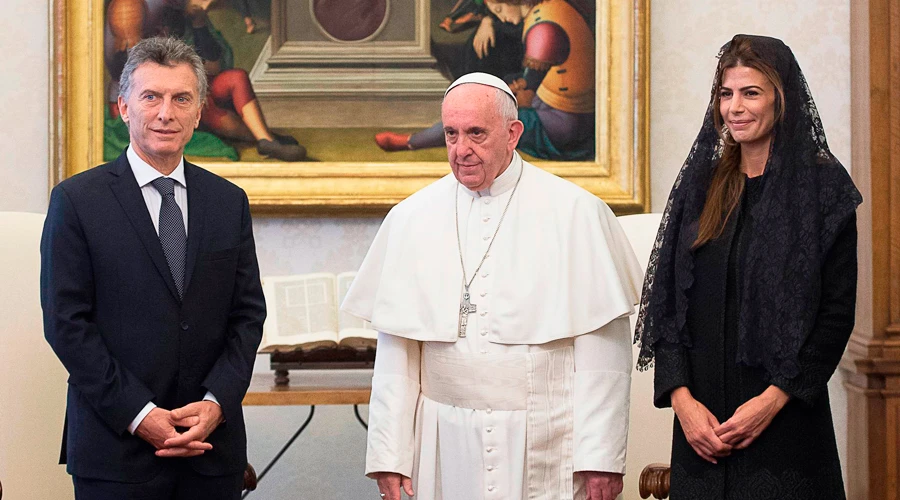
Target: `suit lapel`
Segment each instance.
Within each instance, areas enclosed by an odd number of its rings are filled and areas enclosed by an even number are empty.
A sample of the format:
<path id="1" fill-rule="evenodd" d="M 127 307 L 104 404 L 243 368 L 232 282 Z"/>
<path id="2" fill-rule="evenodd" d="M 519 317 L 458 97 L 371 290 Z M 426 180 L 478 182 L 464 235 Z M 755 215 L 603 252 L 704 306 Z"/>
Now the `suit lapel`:
<path id="1" fill-rule="evenodd" d="M 203 233 L 203 224 L 205 217 L 206 200 L 201 182 L 201 176 L 197 175 L 198 167 L 185 161 L 185 173 L 188 195 L 188 236 L 186 260 L 184 292 L 187 296 Z"/>
<path id="2" fill-rule="evenodd" d="M 115 167 L 111 171 L 115 177 L 110 183 L 110 187 L 126 214 L 148 253 L 155 266 L 175 299 L 179 300 L 176 287 L 158 236 L 139 187 L 128 162 L 126 155 L 123 153 L 116 161 Z"/>

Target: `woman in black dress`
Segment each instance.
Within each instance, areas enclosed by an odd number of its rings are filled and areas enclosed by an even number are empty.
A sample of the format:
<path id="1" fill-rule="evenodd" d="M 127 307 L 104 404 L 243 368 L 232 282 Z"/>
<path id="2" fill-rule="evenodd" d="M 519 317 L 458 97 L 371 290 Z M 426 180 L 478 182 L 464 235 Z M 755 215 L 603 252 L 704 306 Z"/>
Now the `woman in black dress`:
<path id="1" fill-rule="evenodd" d="M 704 123 L 670 195 L 648 268 L 635 340 L 642 344 L 637 368 L 646 369 L 655 362 L 655 406 L 674 408 L 671 499 L 824 500 L 845 498 L 826 385 L 842 355 L 854 324 L 857 270 L 855 209 L 862 200 L 845 169 L 829 151 L 819 116 L 804 77 L 790 49 L 778 39 L 738 34 L 721 50 L 711 100 Z"/>

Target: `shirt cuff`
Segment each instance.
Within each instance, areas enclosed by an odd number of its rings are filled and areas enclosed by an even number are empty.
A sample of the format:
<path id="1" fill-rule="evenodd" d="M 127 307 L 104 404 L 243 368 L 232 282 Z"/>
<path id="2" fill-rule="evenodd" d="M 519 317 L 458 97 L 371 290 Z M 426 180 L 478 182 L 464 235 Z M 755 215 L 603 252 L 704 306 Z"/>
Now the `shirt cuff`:
<path id="1" fill-rule="evenodd" d="M 143 420 L 153 409 L 157 407 L 151 400 L 144 407 L 138 414 L 135 418 L 127 428 L 128 431 L 133 435 L 140 424 Z"/>
<path id="2" fill-rule="evenodd" d="M 215 403 L 221 407 L 221 405 L 215 396 L 209 391 L 207 391 L 203 398 L 204 401 L 210 401 Z"/>

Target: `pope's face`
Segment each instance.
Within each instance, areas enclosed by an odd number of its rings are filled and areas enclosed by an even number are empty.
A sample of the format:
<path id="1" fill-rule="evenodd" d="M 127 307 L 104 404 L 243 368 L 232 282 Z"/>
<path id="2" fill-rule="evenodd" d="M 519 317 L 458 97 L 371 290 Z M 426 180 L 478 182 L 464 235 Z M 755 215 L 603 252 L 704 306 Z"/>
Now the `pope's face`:
<path id="1" fill-rule="evenodd" d="M 171 67 L 148 62 L 138 66 L 132 75 L 131 89 L 127 98 L 119 97 L 118 104 L 122 118 L 128 126 L 132 146 L 140 157 L 156 168 L 180 160 L 185 146 L 190 139 L 200 120 L 201 104 L 199 99 L 197 79 L 189 64 L 181 64 Z"/>
<path id="2" fill-rule="evenodd" d="M 471 190 L 477 191 L 489 188 L 493 182 L 508 166 L 522 130 L 522 123 L 517 120 L 508 122 L 502 118 L 496 104 L 496 89 L 482 84 L 463 84 L 451 90 L 445 98 L 442 107 L 442 120 L 450 165 L 454 175 L 459 182 Z"/>

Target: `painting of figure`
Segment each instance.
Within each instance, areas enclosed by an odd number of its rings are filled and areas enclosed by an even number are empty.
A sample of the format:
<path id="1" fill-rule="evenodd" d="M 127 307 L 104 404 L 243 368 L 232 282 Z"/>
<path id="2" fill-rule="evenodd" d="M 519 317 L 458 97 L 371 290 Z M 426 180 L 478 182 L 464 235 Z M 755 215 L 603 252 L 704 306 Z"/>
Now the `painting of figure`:
<path id="1" fill-rule="evenodd" d="M 526 131 L 519 149 L 534 160 L 594 161 L 595 4 L 586 0 L 185 0 L 105 0 L 104 60 L 107 81 L 103 156 L 112 160 L 128 143 L 127 127 L 117 115 L 118 80 L 128 48 L 143 37 L 165 35 L 183 38 L 204 58 L 210 82 L 209 97 L 203 110 L 200 128 L 185 153 L 199 160 L 259 162 L 270 161 L 379 162 L 444 161 L 443 132 L 439 122 L 442 88 L 460 75 L 477 70 L 505 79 L 516 94 Z M 403 40 L 416 40 L 425 32 L 428 41 L 414 61 L 403 53 Z M 350 116 L 342 120 L 341 106 L 351 101 L 359 106 L 342 113 Z M 412 81 L 405 89 L 390 83 L 390 78 Z M 371 84 L 354 87 L 348 81 L 369 79 Z M 341 79 L 333 84 L 327 78 L 338 73 Z M 427 17 L 429 26 L 414 26 Z M 395 58 L 390 57 L 391 46 L 398 52 Z"/>
<path id="2" fill-rule="evenodd" d="M 128 128 L 117 115 L 118 79 L 128 48 L 144 37 L 162 34 L 182 37 L 202 53 L 213 88 L 199 129 L 185 149 L 185 157 L 246 189 L 252 207 L 264 214 L 380 214 L 447 172 L 447 153 L 440 128 L 442 96 L 450 83 L 460 75 L 475 71 L 490 73 L 504 80 L 517 97 L 518 117 L 526 127 L 518 150 L 524 158 L 596 194 L 622 213 L 646 210 L 649 160 L 649 0 L 329 0 L 52 0 L 54 43 L 51 134 L 59 145 L 53 156 L 54 183 L 116 157 L 128 146 Z"/>
<path id="3" fill-rule="evenodd" d="M 484 71 L 504 79 L 516 95 L 519 108 L 519 118 L 525 125 L 525 131 L 519 143 L 520 150 L 537 159 L 571 161 L 592 160 L 595 154 L 594 135 L 595 39 L 591 22 L 593 16 L 589 6 L 565 0 L 462 0 L 440 26 L 446 29 L 471 19 L 477 19 L 477 29 L 462 47 L 463 56 L 456 59 L 457 65 L 448 64 L 456 76 L 472 71 Z M 438 122 L 428 128 L 409 134 L 386 131 L 376 135 L 375 141 L 382 150 L 393 152 L 443 147 L 444 141 L 442 124 Z"/>

